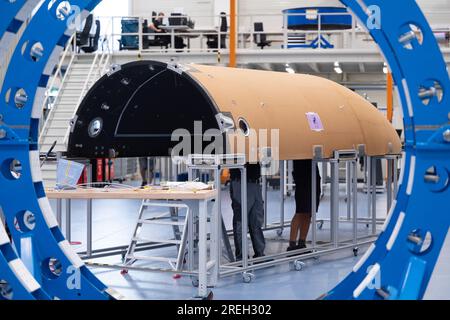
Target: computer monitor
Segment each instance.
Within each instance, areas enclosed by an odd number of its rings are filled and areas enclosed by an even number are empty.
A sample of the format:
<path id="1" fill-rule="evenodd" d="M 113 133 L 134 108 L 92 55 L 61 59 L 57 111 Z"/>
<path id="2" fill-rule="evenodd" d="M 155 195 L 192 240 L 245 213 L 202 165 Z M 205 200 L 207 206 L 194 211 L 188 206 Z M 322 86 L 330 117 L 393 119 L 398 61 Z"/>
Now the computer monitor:
<path id="1" fill-rule="evenodd" d="M 169 26 L 178 26 L 187 25 L 188 21 L 187 17 L 183 16 L 183 14 L 181 13 L 171 13 L 171 15 L 168 19 L 169 23 Z"/>

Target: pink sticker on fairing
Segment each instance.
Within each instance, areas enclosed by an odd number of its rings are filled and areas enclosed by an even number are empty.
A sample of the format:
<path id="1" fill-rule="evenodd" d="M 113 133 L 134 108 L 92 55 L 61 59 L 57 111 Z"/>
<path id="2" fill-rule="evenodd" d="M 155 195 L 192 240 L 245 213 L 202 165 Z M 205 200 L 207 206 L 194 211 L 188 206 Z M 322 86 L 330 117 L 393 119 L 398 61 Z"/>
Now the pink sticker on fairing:
<path id="1" fill-rule="evenodd" d="M 307 115 L 306 116 L 311 130 L 314 131 L 319 132 L 324 130 L 324 128 L 321 120 L 319 115 L 317 113 L 309 112 L 305 114 Z"/>

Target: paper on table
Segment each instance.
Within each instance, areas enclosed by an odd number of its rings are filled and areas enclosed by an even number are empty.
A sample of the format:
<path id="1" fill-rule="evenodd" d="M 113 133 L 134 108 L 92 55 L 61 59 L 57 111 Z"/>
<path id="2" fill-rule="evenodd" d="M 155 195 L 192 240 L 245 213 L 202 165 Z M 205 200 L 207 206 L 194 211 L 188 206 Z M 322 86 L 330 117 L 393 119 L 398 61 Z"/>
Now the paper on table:
<path id="1" fill-rule="evenodd" d="M 202 182 L 194 181 L 189 181 L 187 182 L 167 182 L 166 184 L 170 189 L 183 190 L 195 190 L 197 191 L 202 190 L 206 190 L 211 189 L 211 186 Z"/>

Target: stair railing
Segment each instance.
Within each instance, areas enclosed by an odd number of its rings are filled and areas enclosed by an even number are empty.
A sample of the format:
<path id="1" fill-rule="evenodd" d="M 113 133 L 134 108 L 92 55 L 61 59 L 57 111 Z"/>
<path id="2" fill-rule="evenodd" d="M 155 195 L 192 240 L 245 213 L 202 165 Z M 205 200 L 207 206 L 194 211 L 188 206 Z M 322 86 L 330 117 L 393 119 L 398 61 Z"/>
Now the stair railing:
<path id="1" fill-rule="evenodd" d="M 96 81 L 107 72 L 108 67 L 111 60 L 112 51 L 111 50 L 109 44 L 107 33 L 105 32 L 101 38 L 99 48 L 96 52 L 92 63 L 90 67 L 89 72 L 83 85 L 80 94 L 78 101 L 71 118 L 72 119 L 76 116 L 77 108 L 82 102 L 87 92 L 95 81 Z M 70 127 L 67 128 L 63 141 L 64 145 L 67 145 L 70 132 Z M 106 42 L 106 48 L 103 46 Z M 109 26 L 108 27 L 104 30 L 108 30 Z"/>
<path id="2" fill-rule="evenodd" d="M 51 96 L 51 92 L 54 87 L 57 80 L 60 82 L 58 89 L 54 98 L 53 105 L 49 112 L 43 125 L 40 131 L 39 139 L 39 143 L 42 143 L 43 138 L 44 138 L 49 126 L 50 120 L 54 112 L 57 108 L 58 103 L 62 89 L 65 85 L 65 82 L 74 62 L 75 56 L 73 49 L 75 46 L 74 44 L 76 40 L 76 32 L 71 37 L 67 43 L 66 47 L 61 57 L 54 75 L 53 76 L 49 86 L 47 87 L 46 94 L 45 98 L 42 105 L 43 110 L 47 105 Z M 64 74 L 63 75 L 62 69 L 64 65 L 65 60 L 69 54 L 71 54 L 69 63 Z"/>

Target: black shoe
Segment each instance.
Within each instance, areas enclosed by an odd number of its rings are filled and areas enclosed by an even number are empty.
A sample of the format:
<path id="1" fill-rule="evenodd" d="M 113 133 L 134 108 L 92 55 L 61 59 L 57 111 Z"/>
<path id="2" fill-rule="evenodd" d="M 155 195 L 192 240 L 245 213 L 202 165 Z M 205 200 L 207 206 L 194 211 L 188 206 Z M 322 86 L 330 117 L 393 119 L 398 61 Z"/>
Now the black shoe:
<path id="1" fill-rule="evenodd" d="M 143 181 L 141 185 L 141 189 L 142 188 L 146 186 L 147 186 L 147 181 Z"/>
<path id="2" fill-rule="evenodd" d="M 297 250 L 297 245 L 291 245 L 287 248 L 287 252 L 288 252 L 292 251 Z M 298 254 L 295 254 L 291 255 L 287 255 L 287 257 L 292 257 L 297 255 Z"/>
<path id="3" fill-rule="evenodd" d="M 306 248 L 306 244 L 305 241 L 301 240 L 299 240 L 297 245 L 297 249 L 304 249 Z"/>
<path id="4" fill-rule="evenodd" d="M 288 252 L 291 251 L 297 250 L 306 249 L 307 247 L 305 243 L 301 241 L 300 240 L 298 244 L 294 244 L 290 243 L 290 245 L 287 249 Z M 300 255 L 311 253 L 313 252 L 311 251 L 306 251 L 304 252 L 298 253 L 291 255 L 290 255 L 286 257 L 291 257 L 295 256 Z"/>
<path id="5" fill-rule="evenodd" d="M 287 249 L 288 253 L 290 251 L 296 250 L 297 248 L 296 242 L 294 241 L 289 241 L 289 247 Z"/>
<path id="6" fill-rule="evenodd" d="M 297 250 L 305 249 L 307 248 L 306 244 L 301 244 L 297 245 Z M 311 250 L 307 250 L 298 254 L 301 255 L 313 253 L 313 251 Z"/>

